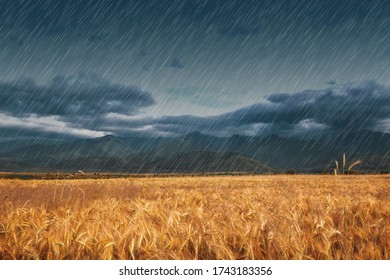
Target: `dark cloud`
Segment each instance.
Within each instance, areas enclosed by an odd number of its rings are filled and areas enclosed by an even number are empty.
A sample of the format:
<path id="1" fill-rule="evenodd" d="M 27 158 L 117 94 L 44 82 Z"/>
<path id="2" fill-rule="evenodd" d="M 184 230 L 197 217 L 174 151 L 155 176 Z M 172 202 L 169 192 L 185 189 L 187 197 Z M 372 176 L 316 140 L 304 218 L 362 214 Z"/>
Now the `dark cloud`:
<path id="1" fill-rule="evenodd" d="M 350 130 L 367 128 L 371 128 L 380 120 L 387 118 L 390 114 L 390 88 L 372 81 L 357 84 L 339 85 L 323 90 L 308 90 L 292 94 L 274 94 L 267 97 L 267 103 L 259 103 L 224 115 L 225 118 L 239 124 L 262 123 L 282 124 L 283 123 L 290 125 L 292 128 L 306 120 L 310 120 L 312 124 L 322 124 L 332 129 L 346 129 Z"/>
<path id="2" fill-rule="evenodd" d="M 150 53 L 144 49 L 141 49 L 139 52 L 139 56 L 141 57 L 145 57 Z"/>
<path id="3" fill-rule="evenodd" d="M 176 58 L 169 62 L 170 63 L 165 64 L 165 67 L 175 68 L 179 69 L 183 69 L 184 68 L 184 64 L 178 59 Z"/>
<path id="4" fill-rule="evenodd" d="M 243 0 L 174 0 L 170 1 L 152 0 L 98 0 L 94 1 L 74 0 L 53 1 L 1 0 L 0 27 L 3 79 L 12 80 L 20 75 L 32 75 L 39 80 L 51 78 L 56 72 L 71 75 L 80 70 L 91 70 L 121 81 L 129 80 L 144 84 L 161 100 L 159 108 L 149 113 L 184 111 L 183 106 L 190 104 L 187 111 L 204 117 L 180 116 L 133 119 L 143 109 L 156 103 L 151 94 L 136 87 L 113 83 L 95 75 L 58 76 L 46 84 L 40 84 L 31 79 L 0 83 L 0 125 L 24 127 L 23 117 L 29 116 L 28 129 L 42 129 L 50 124 L 50 132 L 61 127 L 61 120 L 74 133 L 79 129 L 91 129 L 83 134 L 94 135 L 96 131 L 103 132 L 144 131 L 180 134 L 197 130 L 207 133 L 226 135 L 237 133 L 255 134 L 270 133 L 291 134 L 342 129 L 375 128 L 385 132 L 389 126 L 388 87 L 374 83 L 343 85 L 330 81 L 324 90 L 311 90 L 294 93 L 272 94 L 263 102 L 221 115 L 208 117 L 203 115 L 220 106 L 218 112 L 247 104 L 265 93 L 289 89 L 317 88 L 331 79 L 348 80 L 358 77 L 388 82 L 389 26 L 390 1 L 343 0 L 337 1 Z M 216 90 L 197 90 L 192 93 L 187 88 L 200 88 L 212 85 Z M 171 95 L 165 94 L 163 88 L 178 88 Z M 176 70 L 189 66 L 191 71 Z M 56 120 L 41 117 L 58 116 Z"/>
<path id="5" fill-rule="evenodd" d="M 143 71 L 151 71 L 152 70 L 152 66 L 148 65 L 143 65 L 142 68 Z"/>
<path id="6" fill-rule="evenodd" d="M 218 31 L 219 33 L 228 37 L 240 36 L 247 36 L 256 35 L 260 33 L 263 29 L 259 25 L 258 23 L 241 23 L 238 21 L 224 20 L 218 23 Z"/>
<path id="7" fill-rule="evenodd" d="M 81 117 L 90 117 L 95 118 L 103 114 L 112 112 L 127 115 L 133 115 L 138 113 L 140 109 L 156 104 L 155 101 L 150 93 L 142 90 L 138 87 L 119 84 L 114 83 L 95 74 L 89 73 L 79 73 L 78 75 L 72 76 L 57 76 L 45 85 L 37 84 L 34 80 L 30 79 L 19 80 L 11 82 L 0 82 L 0 111 L 13 115 L 34 114 L 40 116 L 47 116 L 51 115 L 76 118 Z"/>
<path id="8" fill-rule="evenodd" d="M 119 120 L 114 117 L 111 121 L 118 126 L 117 132 L 124 127 L 130 132 L 146 130 L 150 133 L 183 134 L 196 130 L 208 134 L 225 136 L 235 134 L 259 135 L 273 133 L 287 136 L 291 135 L 298 136 L 303 134 L 320 137 L 325 133 L 338 132 L 347 132 L 365 129 L 388 131 L 387 126 L 390 114 L 390 87 L 373 82 L 365 82 L 357 84 L 338 85 L 322 90 L 307 90 L 296 93 L 273 94 L 268 96 L 266 102 L 256 104 L 231 112 L 215 116 L 204 117 L 190 116 L 168 116 L 157 118 L 150 118 L 131 120 Z M 116 130 L 115 126 L 110 128 Z"/>
<path id="9" fill-rule="evenodd" d="M 151 95 L 135 87 L 111 83 L 95 75 L 81 74 L 74 77 L 65 77 L 59 76 L 46 85 L 38 85 L 31 80 L 0 84 L 0 114 L 3 118 L 0 122 L 0 127 L 16 127 L 52 133 L 60 128 L 66 133 L 78 136 L 95 136 L 111 133 L 122 136 L 135 135 L 153 135 L 174 136 L 186 134 L 195 131 L 218 136 L 230 136 L 234 134 L 253 135 L 277 134 L 283 136 L 291 136 L 317 138 L 336 133 L 354 132 L 365 129 L 388 132 L 390 120 L 390 87 L 371 81 L 354 84 L 337 84 L 321 90 L 307 90 L 295 93 L 279 93 L 269 95 L 265 101 L 230 112 L 212 116 L 199 116 L 187 115 L 154 117 L 135 114 L 141 109 L 156 103 Z"/>
<path id="10" fill-rule="evenodd" d="M 97 43 L 103 42 L 108 40 L 109 36 L 109 34 L 105 33 L 95 33 L 97 34 L 92 34 L 88 39 L 90 42 Z"/>

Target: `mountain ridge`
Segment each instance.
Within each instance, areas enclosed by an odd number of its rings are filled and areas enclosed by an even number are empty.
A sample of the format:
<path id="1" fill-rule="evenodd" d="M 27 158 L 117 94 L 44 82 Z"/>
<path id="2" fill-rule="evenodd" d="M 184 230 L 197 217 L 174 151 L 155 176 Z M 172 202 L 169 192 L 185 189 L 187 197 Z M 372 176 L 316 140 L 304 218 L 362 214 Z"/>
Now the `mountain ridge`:
<path id="1" fill-rule="evenodd" d="M 292 169 L 303 172 L 329 172 L 333 167 L 334 161 L 340 158 L 342 153 L 346 153 L 349 162 L 356 159 L 362 159 L 363 163 L 355 169 L 364 172 L 377 172 L 389 170 L 390 164 L 390 134 L 375 132 L 365 130 L 360 132 L 355 132 L 325 141 L 282 137 L 278 135 L 256 136 L 247 136 L 235 134 L 230 137 L 220 137 L 209 135 L 196 131 L 181 136 L 168 138 L 160 137 L 119 137 L 112 134 L 97 138 L 83 139 L 56 143 L 40 141 L 36 141 L 31 144 L 21 141 L 20 145 L 16 144 L 0 149 L 0 171 L 28 171 L 75 170 L 84 169 L 100 171 L 116 171 L 136 173 L 141 171 L 157 173 L 162 172 L 253 172 L 257 173 L 276 172 L 283 172 Z"/>

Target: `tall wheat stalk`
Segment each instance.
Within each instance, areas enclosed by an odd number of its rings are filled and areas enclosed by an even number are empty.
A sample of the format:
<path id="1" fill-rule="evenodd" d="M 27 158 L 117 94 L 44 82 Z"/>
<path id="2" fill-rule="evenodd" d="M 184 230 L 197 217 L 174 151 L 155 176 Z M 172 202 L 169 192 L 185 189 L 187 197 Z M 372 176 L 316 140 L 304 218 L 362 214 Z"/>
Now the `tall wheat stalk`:
<path id="1" fill-rule="evenodd" d="M 342 162 L 343 160 L 342 165 L 343 163 L 342 169 L 342 173 L 345 174 L 346 159 L 346 155 L 347 154 L 343 153 L 343 157 Z"/>
<path id="2" fill-rule="evenodd" d="M 339 171 L 339 165 L 337 160 L 335 160 L 335 167 L 337 168 L 334 169 L 335 175 L 338 175 Z"/>

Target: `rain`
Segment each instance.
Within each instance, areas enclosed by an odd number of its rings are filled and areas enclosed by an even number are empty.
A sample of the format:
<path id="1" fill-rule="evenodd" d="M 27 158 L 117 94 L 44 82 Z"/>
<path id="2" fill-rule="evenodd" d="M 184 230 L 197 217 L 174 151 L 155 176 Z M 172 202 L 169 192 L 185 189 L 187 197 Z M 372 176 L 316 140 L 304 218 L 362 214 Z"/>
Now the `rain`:
<path id="1" fill-rule="evenodd" d="M 146 276 L 152 279 L 172 276 L 231 279 L 237 276 L 279 279 L 317 279 L 320 270 L 323 279 L 347 274 L 352 279 L 382 278 L 388 271 L 387 263 L 353 262 L 357 260 L 389 260 L 390 254 L 390 0 L 0 0 L 0 260 L 17 260 L 0 268 L 5 279 L 57 279 L 60 271 L 62 279 L 115 279 L 119 276 Z M 21 260 L 93 260 L 72 266 L 73 262 L 17 262 Z M 293 266 L 277 260 L 295 260 Z M 117 260 L 105 266 L 100 260 Z M 323 260 L 313 266 L 307 260 Z M 325 260 L 349 260 L 342 264 Z"/>
<path id="2" fill-rule="evenodd" d="M 359 159 L 363 162 L 355 169 L 361 172 L 390 172 L 390 1 L 290 1 L 284 0 L 268 1 L 198 0 L 54 1 L 48 0 L 26 1 L 0 0 L 0 58 L 2 69 L 0 76 L 0 171 L 102 171 L 136 173 L 219 172 L 277 173 L 292 170 L 308 173 L 332 172 L 335 159 L 345 153 L 351 161 Z"/>

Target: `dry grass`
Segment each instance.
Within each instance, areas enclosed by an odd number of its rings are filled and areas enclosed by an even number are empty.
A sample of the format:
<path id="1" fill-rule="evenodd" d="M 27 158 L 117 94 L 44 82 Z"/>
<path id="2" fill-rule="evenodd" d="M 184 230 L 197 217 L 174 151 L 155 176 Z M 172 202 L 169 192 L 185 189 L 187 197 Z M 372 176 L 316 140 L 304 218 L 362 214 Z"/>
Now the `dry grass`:
<path id="1" fill-rule="evenodd" d="M 390 259 L 390 176 L 287 176 L 241 176 L 161 178 L 141 178 L 98 180 L 54 180 L 40 181 L 0 180 L 0 259 Z"/>

